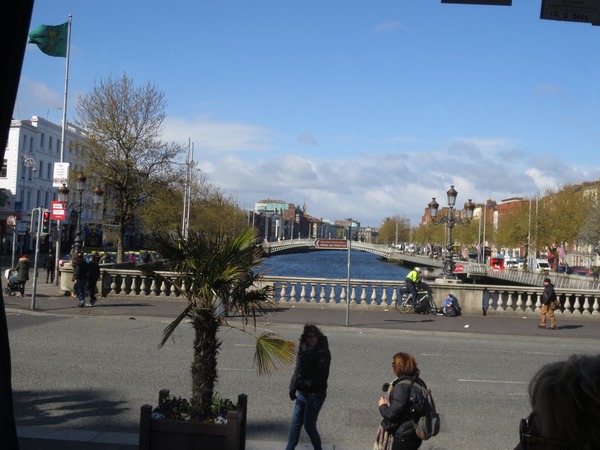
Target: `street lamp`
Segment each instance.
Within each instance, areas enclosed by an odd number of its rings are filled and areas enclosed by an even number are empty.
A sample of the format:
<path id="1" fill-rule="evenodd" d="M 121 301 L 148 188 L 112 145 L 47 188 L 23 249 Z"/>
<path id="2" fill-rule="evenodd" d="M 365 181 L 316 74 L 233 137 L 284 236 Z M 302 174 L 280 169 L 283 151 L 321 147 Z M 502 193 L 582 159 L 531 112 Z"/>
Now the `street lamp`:
<path id="1" fill-rule="evenodd" d="M 448 238 L 446 260 L 443 267 L 443 278 L 457 278 L 454 273 L 455 265 L 453 257 L 453 245 L 452 230 L 455 225 L 460 225 L 467 226 L 473 217 L 475 207 L 470 198 L 464 205 L 465 216 L 463 217 L 454 215 L 454 208 L 458 193 L 452 185 L 447 192 L 447 200 L 449 208 L 448 214 L 437 219 L 439 205 L 434 197 L 428 205 L 429 214 L 434 224 L 440 224 L 445 223 L 448 229 Z"/>
<path id="2" fill-rule="evenodd" d="M 81 225 L 81 217 L 84 210 L 83 193 L 85 190 L 87 178 L 81 171 L 77 176 L 75 189 L 79 195 L 78 201 L 74 202 L 75 209 L 77 212 L 77 223 L 73 248 L 73 253 L 78 253 L 82 251 L 83 243 L 83 231 Z M 104 191 L 98 186 L 92 191 L 93 195 L 93 203 L 95 208 L 99 207 L 102 204 Z M 68 188 L 65 188 L 68 192 Z"/>

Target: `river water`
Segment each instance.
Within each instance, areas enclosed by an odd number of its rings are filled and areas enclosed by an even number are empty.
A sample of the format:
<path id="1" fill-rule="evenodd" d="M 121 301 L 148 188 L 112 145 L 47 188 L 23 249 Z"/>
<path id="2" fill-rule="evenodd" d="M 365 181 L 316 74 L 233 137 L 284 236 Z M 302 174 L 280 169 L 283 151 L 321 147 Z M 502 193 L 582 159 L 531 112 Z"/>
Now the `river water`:
<path id="1" fill-rule="evenodd" d="M 265 258 L 263 268 L 269 270 L 266 275 L 277 276 L 320 278 L 336 278 L 346 279 L 348 275 L 348 250 L 321 250 L 302 253 L 275 255 Z M 350 275 L 352 279 L 371 280 L 394 280 L 403 281 L 410 270 L 392 262 L 390 262 L 372 253 L 352 250 L 350 258 Z"/>

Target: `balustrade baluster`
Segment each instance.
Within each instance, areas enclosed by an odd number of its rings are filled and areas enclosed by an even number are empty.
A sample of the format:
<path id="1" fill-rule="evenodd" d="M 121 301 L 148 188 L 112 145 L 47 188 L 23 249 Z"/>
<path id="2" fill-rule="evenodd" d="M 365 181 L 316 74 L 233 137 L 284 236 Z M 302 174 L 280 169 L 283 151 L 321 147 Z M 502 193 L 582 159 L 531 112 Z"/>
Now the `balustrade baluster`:
<path id="1" fill-rule="evenodd" d="M 363 283 L 361 286 L 360 304 L 363 305 L 367 304 L 366 303 L 367 294 L 366 293 L 366 287 Z"/>
<path id="2" fill-rule="evenodd" d="M 346 302 L 346 287 L 344 286 L 341 287 L 340 302 L 341 304 L 345 304 Z"/>
<path id="3" fill-rule="evenodd" d="M 137 276 L 131 276 L 131 280 L 130 291 L 128 295 L 137 295 Z"/>
<path id="4" fill-rule="evenodd" d="M 121 284 L 120 291 L 118 291 L 122 294 L 127 294 L 127 277 L 125 276 L 121 276 Z"/>
<path id="5" fill-rule="evenodd" d="M 382 284 L 382 289 L 381 304 L 383 305 L 387 305 L 387 286 L 383 285 Z"/>
<path id="6" fill-rule="evenodd" d="M 158 296 L 160 292 L 159 292 L 157 280 L 154 278 L 153 278 L 151 283 L 150 290 L 150 294 L 154 296 Z"/>
<path id="7" fill-rule="evenodd" d="M 392 297 L 391 306 L 394 308 L 398 301 L 398 289 L 396 286 L 392 286 Z M 386 304 L 385 306 L 387 306 Z"/>
<path id="8" fill-rule="evenodd" d="M 326 285 L 325 283 L 321 283 L 320 290 L 320 299 L 319 303 L 326 303 Z"/>
<path id="9" fill-rule="evenodd" d="M 296 283 L 294 282 L 292 282 L 290 294 L 290 302 L 294 302 L 295 303 L 297 301 L 296 296 Z"/>
<path id="10" fill-rule="evenodd" d="M 507 299 L 505 311 L 509 310 L 512 311 L 514 310 L 513 305 L 513 297 L 514 293 L 509 291 L 507 294 Z"/>
<path id="11" fill-rule="evenodd" d="M 377 285 L 374 284 L 372 287 L 371 300 L 371 305 L 373 305 L 377 304 Z"/>
<path id="12" fill-rule="evenodd" d="M 311 283 L 310 301 L 312 303 L 316 303 L 316 288 L 315 283 Z"/>
<path id="13" fill-rule="evenodd" d="M 283 281 L 281 284 L 280 297 L 279 301 L 285 303 L 287 300 L 287 294 L 286 292 L 287 282 Z"/>
<path id="14" fill-rule="evenodd" d="M 148 277 L 146 276 L 142 276 L 141 279 L 140 291 L 140 295 L 148 295 L 147 287 L 147 283 Z"/>
<path id="15" fill-rule="evenodd" d="M 581 315 L 581 306 L 579 298 L 579 295 L 575 295 L 575 298 L 573 308 L 571 311 L 571 314 L 576 315 Z"/>
<path id="16" fill-rule="evenodd" d="M 350 301 L 352 305 L 356 305 L 357 304 L 356 299 L 356 285 L 351 285 L 351 292 Z"/>
<path id="17" fill-rule="evenodd" d="M 306 296 L 306 283 L 303 282 L 299 285 L 301 285 L 300 299 L 300 303 L 307 303 Z"/>
<path id="18" fill-rule="evenodd" d="M 517 298 L 516 306 L 516 310 L 519 312 L 523 311 L 523 301 L 522 299 L 523 293 L 519 292 Z"/>
<path id="19" fill-rule="evenodd" d="M 585 315 L 591 315 L 589 297 L 590 299 L 589 295 L 584 295 L 584 301 L 582 314 Z"/>
<path id="20" fill-rule="evenodd" d="M 595 316 L 600 314 L 600 302 L 598 297 L 596 296 L 594 296 L 594 301 L 592 315 Z"/>
<path id="21" fill-rule="evenodd" d="M 114 275 L 110 275 L 110 281 L 111 279 L 110 288 L 110 294 L 115 295 L 117 294 L 117 276 L 116 274 Z"/>
<path id="22" fill-rule="evenodd" d="M 330 299 L 329 303 L 331 304 L 335 304 L 336 302 L 336 291 L 337 285 L 334 283 L 333 282 L 330 286 L 331 290 L 330 291 Z"/>
<path id="23" fill-rule="evenodd" d="M 527 295 L 526 306 L 525 311 L 528 312 L 533 312 L 538 309 L 539 305 L 539 299 L 537 295 L 536 296 L 536 305 L 533 304 L 532 299 L 532 293 L 528 292 Z"/>

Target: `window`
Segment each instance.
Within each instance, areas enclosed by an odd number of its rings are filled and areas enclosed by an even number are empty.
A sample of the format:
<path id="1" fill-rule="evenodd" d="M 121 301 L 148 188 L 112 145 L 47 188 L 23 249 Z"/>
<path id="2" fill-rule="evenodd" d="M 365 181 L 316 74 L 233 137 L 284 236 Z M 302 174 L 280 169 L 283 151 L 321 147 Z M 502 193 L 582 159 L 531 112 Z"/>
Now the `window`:
<path id="1" fill-rule="evenodd" d="M 52 165 L 49 163 L 47 166 L 47 174 L 46 179 L 51 180 L 52 175 L 51 171 L 52 169 Z"/>
<path id="2" fill-rule="evenodd" d="M 40 147 L 43 148 L 45 147 L 45 134 L 43 133 L 41 133 L 40 137 L 41 141 L 40 143 Z"/>
<path id="3" fill-rule="evenodd" d="M 52 149 L 53 140 L 53 136 L 49 136 L 48 141 L 48 148 L 50 152 Z"/>
<path id="4" fill-rule="evenodd" d="M 43 176 L 43 161 L 40 161 L 39 166 L 39 177 L 42 178 Z"/>
<path id="5" fill-rule="evenodd" d="M 2 164 L 2 168 L 0 170 L 0 178 L 6 178 L 7 176 L 7 161 L 8 160 L 4 159 Z"/>
<path id="6" fill-rule="evenodd" d="M 61 140 L 59 139 L 57 139 L 56 142 L 56 153 L 60 153 L 61 144 Z"/>

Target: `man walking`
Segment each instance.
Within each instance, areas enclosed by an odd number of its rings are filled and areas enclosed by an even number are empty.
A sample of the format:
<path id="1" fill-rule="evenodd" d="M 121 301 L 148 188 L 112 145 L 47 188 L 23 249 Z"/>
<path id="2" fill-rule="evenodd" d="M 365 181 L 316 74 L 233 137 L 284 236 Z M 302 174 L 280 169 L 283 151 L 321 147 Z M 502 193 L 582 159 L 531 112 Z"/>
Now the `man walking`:
<path id="1" fill-rule="evenodd" d="M 556 321 L 554 311 L 555 308 L 554 303 L 557 298 L 555 293 L 554 286 L 551 282 L 551 278 L 544 278 L 544 290 L 542 294 L 541 301 L 542 304 L 541 309 L 541 322 L 539 328 L 546 329 L 546 314 L 548 314 L 550 318 L 550 330 L 556 330 Z"/>

